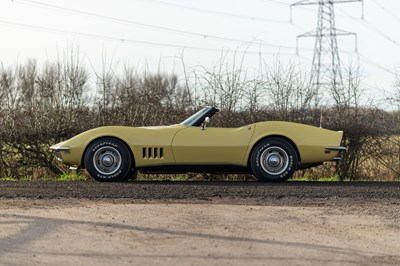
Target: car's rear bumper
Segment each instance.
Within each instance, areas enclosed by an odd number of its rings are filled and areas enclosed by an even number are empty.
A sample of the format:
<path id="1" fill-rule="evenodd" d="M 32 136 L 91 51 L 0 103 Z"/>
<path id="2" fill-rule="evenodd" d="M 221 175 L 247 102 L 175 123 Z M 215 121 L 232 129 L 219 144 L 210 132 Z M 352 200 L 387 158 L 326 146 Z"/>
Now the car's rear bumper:
<path id="1" fill-rule="evenodd" d="M 326 150 L 331 151 L 346 151 L 347 149 L 346 147 L 340 146 L 329 146 L 325 148 Z"/>
<path id="2" fill-rule="evenodd" d="M 327 146 L 329 147 L 325 147 L 325 149 L 326 153 L 330 153 L 331 151 L 335 152 L 339 152 L 338 153 L 333 159 L 333 161 L 338 161 L 342 159 L 342 155 L 341 153 L 347 150 L 347 148 L 342 146 Z"/>

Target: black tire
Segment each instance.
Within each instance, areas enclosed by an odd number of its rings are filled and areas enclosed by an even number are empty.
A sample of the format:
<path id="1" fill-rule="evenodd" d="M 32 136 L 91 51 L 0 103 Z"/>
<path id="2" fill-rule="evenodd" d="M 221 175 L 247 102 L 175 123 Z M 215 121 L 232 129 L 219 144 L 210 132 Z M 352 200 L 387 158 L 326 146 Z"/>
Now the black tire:
<path id="1" fill-rule="evenodd" d="M 290 143 L 284 139 L 273 137 L 261 141 L 256 145 L 251 154 L 250 161 L 250 165 L 253 172 L 257 179 L 264 182 L 269 181 L 275 182 L 284 181 L 292 177 L 297 168 L 298 163 L 298 159 L 296 151 Z"/>
<path id="2" fill-rule="evenodd" d="M 128 173 L 122 180 L 122 181 L 135 180 L 137 179 L 137 171 L 133 164 L 135 163 L 132 163 L 132 165 L 131 169 Z"/>
<path id="3" fill-rule="evenodd" d="M 84 156 L 84 162 L 86 170 L 93 179 L 104 182 L 112 182 L 121 181 L 130 177 L 132 172 L 133 162 L 130 152 L 124 143 L 116 139 L 107 137 L 96 140 L 88 147 Z"/>

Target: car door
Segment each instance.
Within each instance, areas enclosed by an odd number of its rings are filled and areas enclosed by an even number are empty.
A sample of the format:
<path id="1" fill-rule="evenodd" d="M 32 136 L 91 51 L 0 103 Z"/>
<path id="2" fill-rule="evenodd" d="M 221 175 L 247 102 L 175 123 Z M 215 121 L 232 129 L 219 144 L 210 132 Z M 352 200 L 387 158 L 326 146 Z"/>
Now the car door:
<path id="1" fill-rule="evenodd" d="M 203 129 L 200 127 L 193 127 L 189 126 L 176 133 L 172 143 L 172 148 L 176 163 L 179 164 L 229 164 L 242 165 L 245 154 L 252 135 L 254 131 L 254 124 L 239 128 L 214 128 L 210 127 Z"/>

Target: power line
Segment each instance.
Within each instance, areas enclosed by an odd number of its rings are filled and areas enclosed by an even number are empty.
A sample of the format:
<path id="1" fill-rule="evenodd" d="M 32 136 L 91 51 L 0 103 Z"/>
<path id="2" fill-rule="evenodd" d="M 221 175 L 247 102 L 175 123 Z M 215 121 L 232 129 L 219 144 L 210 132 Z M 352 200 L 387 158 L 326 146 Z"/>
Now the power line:
<path id="1" fill-rule="evenodd" d="M 156 3 L 162 5 L 169 6 L 177 8 L 189 10 L 197 12 L 207 13 L 222 16 L 229 17 L 233 17 L 247 20 L 256 21 L 261 21 L 268 22 L 286 24 L 290 24 L 287 21 L 271 19 L 253 16 L 249 16 L 238 14 L 229 13 L 221 11 L 214 10 L 195 7 L 168 2 L 163 1 L 159 0 L 140 0 L 138 1 L 151 2 Z"/>
<path id="2" fill-rule="evenodd" d="M 391 74 L 395 75 L 396 73 L 396 72 L 390 69 L 384 67 L 380 65 L 374 61 L 369 58 L 365 56 L 360 54 L 360 58 L 365 62 L 366 62 L 371 65 L 377 68 L 390 74 Z"/>
<path id="3" fill-rule="evenodd" d="M 212 14 L 221 16 L 232 17 L 246 20 L 257 21 L 268 22 L 284 24 L 290 24 L 297 28 L 301 30 L 305 30 L 303 28 L 290 22 L 282 20 L 271 19 L 258 17 L 254 16 L 245 16 L 245 15 L 229 13 L 220 11 L 201 8 L 196 7 L 192 7 L 184 5 L 176 4 L 174 3 L 157 0 L 137 0 L 139 1 L 152 2 L 163 5 L 168 6 L 199 12 Z M 278 3 L 283 4 L 283 3 L 277 0 L 269 0 Z"/>
<path id="4" fill-rule="evenodd" d="M 258 1 L 265 2 L 270 2 L 281 5 L 289 6 L 289 4 L 278 0 L 260 0 Z"/>
<path id="5" fill-rule="evenodd" d="M 358 52 L 357 53 L 357 54 L 361 60 L 370 65 L 385 72 L 392 74 L 396 74 L 395 71 L 392 70 L 388 68 L 384 67 L 375 61 L 364 55 Z M 341 54 L 342 53 L 349 54 L 354 54 L 354 52 L 343 50 L 340 49 Z"/>
<path id="6" fill-rule="evenodd" d="M 364 26 L 371 31 L 378 35 L 379 35 L 388 41 L 392 42 L 393 43 L 398 46 L 400 46 L 400 42 L 397 41 L 392 38 L 386 34 L 384 33 L 375 26 L 369 22 L 365 20 L 361 20 L 361 21 L 357 18 L 348 14 L 344 11 L 340 9 L 337 9 L 340 11 L 348 17 L 356 21 Z"/>
<path id="7" fill-rule="evenodd" d="M 171 44 L 151 42 L 136 40 L 113 37 L 101 35 L 90 34 L 63 30 L 30 25 L 0 20 L 0 24 L 21 28 L 26 28 L 37 31 L 58 33 L 71 35 L 94 39 L 98 39 L 118 42 L 132 44 L 142 44 L 156 46 L 168 47 L 173 48 L 188 49 L 220 53 L 225 51 L 210 48 L 187 46 L 183 46 Z M 395 72 L 376 63 L 376 62 L 361 54 L 359 54 L 361 59 L 368 64 L 388 73 L 392 74 L 396 74 Z M 256 55 L 276 55 L 276 54 L 292 56 L 296 56 L 296 53 L 268 53 L 264 52 L 244 51 L 237 51 L 237 53 L 244 53 Z M 310 62 L 310 60 L 298 54 L 298 57 Z M 351 54 L 354 52 L 344 51 L 341 50 L 341 52 Z M 227 50 L 224 52 L 229 52 L 231 53 L 236 51 L 230 50 L 232 51 Z M 293 50 L 296 48 L 292 46 Z M 311 50 L 309 49 L 303 49 L 306 50 Z"/>
<path id="8" fill-rule="evenodd" d="M 77 32 L 31 25 L 1 20 L 0 19 L 0 24 L 37 31 L 57 33 L 94 39 L 98 39 L 131 44 L 140 44 L 173 48 L 188 49 L 221 53 L 222 50 L 217 49 L 200 47 L 179 45 L 163 43 L 152 42 L 122 38 L 100 35 Z M 14 2 L 25 2 L 32 5 L 39 5 L 45 8 L 47 8 L 74 13 L 111 21 L 127 24 L 138 24 L 138 26 L 149 27 L 154 27 L 156 30 L 158 26 L 138 22 L 134 21 L 121 19 L 88 12 L 52 5 L 30 0 L 14 0 Z M 379 69 L 394 75 L 395 72 L 378 64 L 374 61 L 359 53 L 358 53 L 363 61 Z M 295 56 L 295 53 L 273 53 L 248 51 L 247 54 L 264 55 L 274 55 L 278 54 Z M 200 36 L 204 36 L 203 34 L 183 31 L 163 27 L 159 27 L 159 30 L 182 32 L 182 34 L 190 34 Z M 275 44 L 269 44 L 262 42 L 261 45 L 290 49 L 294 50 L 297 48 L 293 46 L 283 46 Z M 244 41 L 209 35 L 204 35 L 208 38 L 214 37 L 223 40 L 234 40 L 238 42 L 245 43 Z M 312 51 L 313 49 L 299 47 L 298 49 Z M 277 0 L 261 0 L 266 1 L 279 2 L 286 5 L 286 4 Z M 342 51 L 341 52 L 351 54 L 354 52 Z M 298 56 L 308 61 L 311 61 L 304 57 Z M 244 51 L 238 51 L 238 53 L 244 53 Z"/>
<path id="9" fill-rule="evenodd" d="M 122 19 L 90 12 L 69 8 L 44 3 L 32 0 L 14 0 L 14 2 L 19 2 L 25 4 L 36 6 L 43 8 L 55 10 L 72 13 L 80 15 L 92 17 L 108 21 L 144 27 L 146 28 L 150 28 L 154 30 L 171 32 L 175 33 L 200 37 L 204 39 L 212 39 L 221 40 L 243 44 L 249 43 L 250 42 L 238 39 L 225 37 L 201 33 L 198 33 L 176 29 L 144 23 L 130 20 Z M 262 46 L 267 46 L 279 48 L 292 49 L 292 47 L 282 45 L 278 45 L 262 42 Z"/>
<path id="10" fill-rule="evenodd" d="M 116 37 L 109 36 L 89 33 L 85 33 L 74 31 L 65 30 L 52 28 L 39 26 L 35 26 L 26 24 L 0 20 L 0 24 L 15 27 L 28 29 L 38 31 L 57 33 L 76 36 L 84 37 L 94 39 L 98 39 L 133 44 L 141 44 L 155 46 L 159 46 L 171 48 L 175 48 L 197 50 L 203 51 L 216 52 L 220 53 L 224 51 L 224 52 L 245 54 L 250 54 L 263 55 L 270 54 L 272 55 L 277 53 L 268 53 L 260 51 L 258 52 L 254 51 L 240 50 L 227 50 L 201 47 L 197 46 L 190 46 L 173 44 L 167 43 L 163 43 L 147 41 Z M 284 55 L 296 55 L 289 53 L 278 53 Z"/>
<path id="11" fill-rule="evenodd" d="M 377 2 L 378 1 L 372 0 L 372 2 L 383 10 L 388 14 L 395 19 L 400 22 L 400 18 L 398 17 L 393 13 L 386 8 L 382 5 Z"/>
<path id="12" fill-rule="evenodd" d="M 27 24 L 12 22 L 0 20 L 0 24 L 3 24 L 21 28 L 27 28 L 32 30 L 36 30 L 55 33 L 60 33 L 64 34 L 97 39 L 101 39 L 105 40 L 116 41 L 124 43 L 132 43 L 149 45 L 156 46 L 162 46 L 172 48 L 181 48 L 186 49 L 184 48 L 199 50 L 217 51 L 221 51 L 216 49 L 210 48 L 204 48 L 202 47 L 188 46 L 171 44 L 154 42 L 138 40 L 128 39 L 124 38 L 114 37 L 103 35 L 88 33 L 81 33 L 81 32 L 65 30 L 46 27 L 29 25 Z"/>

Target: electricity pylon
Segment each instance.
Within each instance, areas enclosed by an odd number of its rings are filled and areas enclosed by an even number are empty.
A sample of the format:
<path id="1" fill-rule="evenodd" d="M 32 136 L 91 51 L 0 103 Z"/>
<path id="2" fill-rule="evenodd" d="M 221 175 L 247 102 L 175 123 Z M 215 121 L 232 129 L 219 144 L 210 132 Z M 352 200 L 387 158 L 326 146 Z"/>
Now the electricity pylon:
<path id="1" fill-rule="evenodd" d="M 308 37 L 314 37 L 315 39 L 314 53 L 312 63 L 310 82 L 313 87 L 313 93 L 317 100 L 318 101 L 322 93 L 329 89 L 336 94 L 340 92 L 343 86 L 343 82 L 340 59 L 337 41 L 337 36 L 341 36 L 350 35 L 355 37 L 355 48 L 357 52 L 357 35 L 354 33 L 338 29 L 335 26 L 334 4 L 342 3 L 359 2 L 363 4 L 363 0 L 317 0 L 311 1 L 307 0 L 303 0 L 290 5 L 291 11 L 291 21 L 292 19 L 292 7 L 308 5 L 318 5 L 318 15 L 317 26 L 315 30 L 301 34 L 297 36 L 297 54 L 298 52 L 298 42 L 299 38 Z"/>

